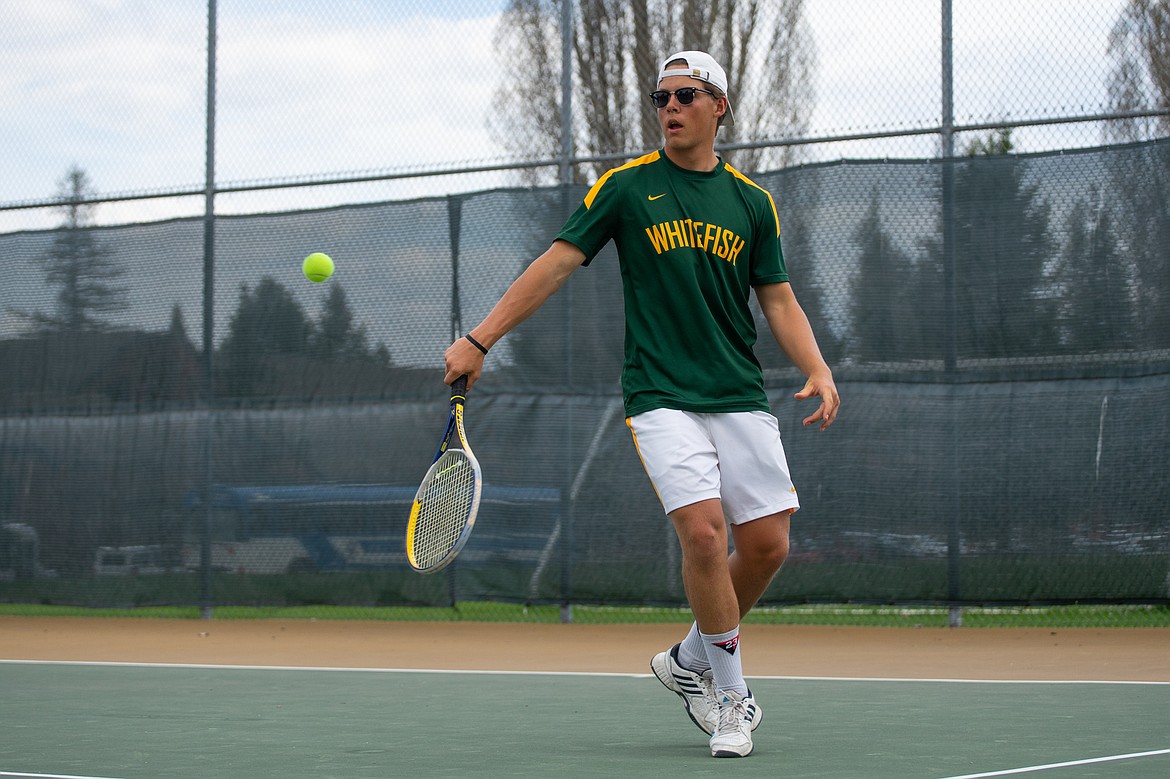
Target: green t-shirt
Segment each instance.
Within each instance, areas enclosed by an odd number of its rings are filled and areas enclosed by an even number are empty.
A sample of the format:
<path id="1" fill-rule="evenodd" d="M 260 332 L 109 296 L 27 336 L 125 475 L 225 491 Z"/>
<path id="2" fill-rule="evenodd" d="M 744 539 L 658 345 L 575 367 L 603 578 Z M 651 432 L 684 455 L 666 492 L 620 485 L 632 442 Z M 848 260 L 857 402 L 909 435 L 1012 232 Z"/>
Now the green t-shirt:
<path id="1" fill-rule="evenodd" d="M 588 264 L 611 238 L 615 242 L 623 284 L 626 326 L 622 385 L 627 416 L 662 407 L 706 413 L 768 410 L 761 369 L 752 349 L 758 335 L 748 301 L 751 286 L 788 281 L 780 243 L 778 218 L 772 195 L 722 161 L 712 172 L 696 172 L 677 167 L 660 149 L 609 171 L 600 178 L 556 237 L 582 249 Z"/>

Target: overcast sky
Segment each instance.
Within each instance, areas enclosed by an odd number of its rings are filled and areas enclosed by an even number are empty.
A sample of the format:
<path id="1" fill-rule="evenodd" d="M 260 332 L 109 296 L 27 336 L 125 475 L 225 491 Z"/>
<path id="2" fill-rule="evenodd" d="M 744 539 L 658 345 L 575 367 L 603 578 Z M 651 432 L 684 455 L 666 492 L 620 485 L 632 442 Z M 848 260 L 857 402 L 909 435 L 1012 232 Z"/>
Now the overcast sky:
<path id="1" fill-rule="evenodd" d="M 234 182 L 499 159 L 500 155 L 485 126 L 495 88 L 506 78 L 522 78 L 494 56 L 493 41 L 502 0 L 219 0 L 216 180 Z M 199 187 L 204 179 L 206 10 L 202 0 L 4 0 L 0 39 L 0 204 L 50 197 L 69 165 L 81 165 L 102 193 Z M 1107 34 L 1126 0 L 954 0 L 956 120 L 961 123 L 1096 112 L 1104 108 Z M 939 0 L 809 0 L 808 19 L 818 50 L 817 102 L 812 109 L 812 135 L 829 135 L 937 125 L 939 113 Z M 490 176 L 459 181 L 417 179 L 350 192 L 278 193 L 220 198 L 228 210 L 278 209 L 337 199 L 393 199 L 494 185 Z M 816 150 L 818 157 L 929 156 L 935 140 L 930 136 L 903 142 L 841 144 Z M 1096 144 L 1095 128 L 1021 130 L 1016 138 L 1020 151 Z M 198 213 L 203 205 L 197 197 L 179 201 L 143 201 L 121 208 L 126 218 L 147 219 Z M 49 212 L 0 210 L 0 232 L 51 226 L 56 217 Z"/>

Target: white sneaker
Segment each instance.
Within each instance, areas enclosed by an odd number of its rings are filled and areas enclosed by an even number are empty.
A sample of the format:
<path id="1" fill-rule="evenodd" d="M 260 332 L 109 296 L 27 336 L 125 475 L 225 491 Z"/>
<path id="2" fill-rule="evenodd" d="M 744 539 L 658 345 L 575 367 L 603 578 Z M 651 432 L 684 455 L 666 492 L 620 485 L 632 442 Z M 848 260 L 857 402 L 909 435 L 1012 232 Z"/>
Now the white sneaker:
<path id="1" fill-rule="evenodd" d="M 715 732 L 719 717 L 719 706 L 710 669 L 700 674 L 689 670 L 679 664 L 678 659 L 679 644 L 677 644 L 668 651 L 657 654 L 652 660 L 650 665 L 655 675 L 662 684 L 681 698 L 688 715 L 697 726 L 710 736 Z"/>
<path id="2" fill-rule="evenodd" d="M 717 691 L 719 710 L 719 715 L 715 731 L 710 740 L 711 753 L 715 757 L 745 757 L 751 754 L 753 748 L 752 731 L 761 718 L 762 713 L 750 691 L 746 696 L 740 696 L 736 691 Z"/>

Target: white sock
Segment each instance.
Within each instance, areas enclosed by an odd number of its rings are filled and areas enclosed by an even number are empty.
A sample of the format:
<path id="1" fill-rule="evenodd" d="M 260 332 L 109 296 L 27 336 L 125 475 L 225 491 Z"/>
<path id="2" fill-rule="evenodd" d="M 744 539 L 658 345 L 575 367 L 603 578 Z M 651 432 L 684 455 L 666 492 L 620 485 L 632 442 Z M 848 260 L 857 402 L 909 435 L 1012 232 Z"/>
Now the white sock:
<path id="1" fill-rule="evenodd" d="M 706 645 L 701 636 L 696 623 L 693 623 L 686 637 L 679 646 L 678 661 L 683 667 L 694 672 L 701 673 L 711 667 L 706 650 Z"/>
<path id="2" fill-rule="evenodd" d="M 705 645 L 708 659 L 710 663 L 716 688 L 722 690 L 730 690 L 744 696 L 749 692 L 742 673 L 741 653 L 739 651 L 739 625 L 735 629 L 721 634 L 700 634 Z"/>

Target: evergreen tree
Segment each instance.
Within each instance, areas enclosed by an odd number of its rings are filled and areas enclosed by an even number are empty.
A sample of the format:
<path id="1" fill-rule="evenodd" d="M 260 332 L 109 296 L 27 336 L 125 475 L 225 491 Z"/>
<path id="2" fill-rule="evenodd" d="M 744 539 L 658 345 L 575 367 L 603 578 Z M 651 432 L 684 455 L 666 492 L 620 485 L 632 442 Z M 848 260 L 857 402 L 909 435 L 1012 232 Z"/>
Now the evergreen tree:
<path id="1" fill-rule="evenodd" d="M 756 181 L 772 191 L 780 212 L 783 254 L 793 288 L 802 307 L 811 324 L 823 356 L 831 366 L 843 355 L 843 344 L 831 325 L 823 273 L 819 272 L 809 216 L 818 206 L 820 195 L 817 176 L 803 177 L 789 173 L 779 173 L 766 182 Z M 791 365 L 790 360 L 782 353 L 761 313 L 757 311 L 757 330 L 759 334 L 756 347 L 757 356 L 765 368 Z"/>
<path id="2" fill-rule="evenodd" d="M 1058 349 L 1057 305 L 1047 267 L 1051 257 L 1048 205 L 1041 200 L 1037 185 L 1026 183 L 1027 164 L 1012 156 L 1011 129 L 1002 129 L 968 145 L 966 163 L 956 163 L 954 216 L 955 254 L 955 280 L 958 354 L 959 358 L 1001 358 L 1050 353 Z M 923 282 L 940 275 L 945 261 L 940 240 L 927 243 L 929 257 Z"/>
<path id="3" fill-rule="evenodd" d="M 1161 143 L 1140 149 L 1120 150 L 1109 157 L 1118 208 L 1114 211 L 1119 242 L 1133 262 L 1137 287 L 1137 346 L 1158 349 L 1170 348 L 1170 149 Z M 1110 34 L 1107 50 L 1113 65 L 1107 86 L 1110 108 L 1120 113 L 1170 108 L 1170 4 L 1165 0 L 1127 0 Z M 1123 142 L 1165 138 L 1170 132 L 1170 115 L 1116 119 L 1105 125 L 1105 139 Z"/>
<path id="4" fill-rule="evenodd" d="M 168 329 L 168 334 L 177 340 L 189 342 L 181 307 L 177 303 L 173 306 L 170 323 Z"/>
<path id="5" fill-rule="evenodd" d="M 1088 201 L 1082 200 L 1075 205 L 1068 218 L 1068 241 L 1059 261 L 1058 275 L 1063 292 L 1061 314 L 1063 336 L 1068 347 L 1078 352 L 1095 352 L 1133 349 L 1136 334 L 1133 292 L 1131 286 L 1132 270 L 1119 247 L 1110 211 L 1106 208 L 1098 191 L 1094 189 Z"/>
<path id="6" fill-rule="evenodd" d="M 25 315 L 43 331 L 74 333 L 108 328 L 99 315 L 127 309 L 126 289 L 114 283 L 125 271 L 111 259 L 111 252 L 97 241 L 92 225 L 93 205 L 87 202 L 94 194 L 88 176 L 81 168 L 73 166 L 59 184 L 58 200 L 64 220 L 54 236 L 51 247 L 41 261 L 46 270 L 46 279 L 49 285 L 58 288 L 56 311 L 50 314 L 37 313 Z"/>
<path id="7" fill-rule="evenodd" d="M 624 331 L 622 286 L 615 252 L 611 242 L 588 266 L 574 273 L 561 290 L 502 342 L 511 358 L 511 369 L 520 382 L 562 383 L 576 385 L 595 383 L 610 387 L 619 379 L 622 364 Z M 536 258 L 548 247 L 548 236 L 554 235 L 586 192 L 583 188 L 556 189 L 527 194 L 524 215 L 524 256 Z M 531 260 L 527 259 L 517 269 L 518 275 Z"/>
<path id="8" fill-rule="evenodd" d="M 1144 348 L 1157 349 L 1170 348 L 1170 145 L 1157 144 L 1135 149 L 1119 149 L 1110 159 L 1119 205 L 1116 212 L 1119 241 L 1134 263 L 1138 298 L 1137 307 L 1138 345 Z"/>
<path id="9" fill-rule="evenodd" d="M 914 310 L 913 300 L 908 299 L 911 291 L 914 271 L 909 255 L 897 246 L 882 225 L 880 210 L 881 198 L 875 187 L 866 214 L 856 227 L 852 237 L 860 252 L 856 272 L 851 285 L 851 305 L 850 344 L 852 353 L 861 361 L 876 361 L 904 359 L 911 356 L 906 344 L 913 339 L 909 317 Z"/>
<path id="10" fill-rule="evenodd" d="M 333 283 L 330 288 L 321 316 L 311 342 L 313 356 L 328 360 L 338 360 L 363 359 L 369 357 L 365 327 L 356 324 L 343 287 L 340 283 Z"/>
<path id="11" fill-rule="evenodd" d="M 289 291 L 270 277 L 264 277 L 252 292 L 245 283 L 241 288 L 238 306 L 230 321 L 228 334 L 220 348 L 220 360 L 223 388 L 229 396 L 246 396 L 255 394 L 265 373 L 264 358 L 276 355 L 306 354 L 312 331 L 312 324 Z"/>

